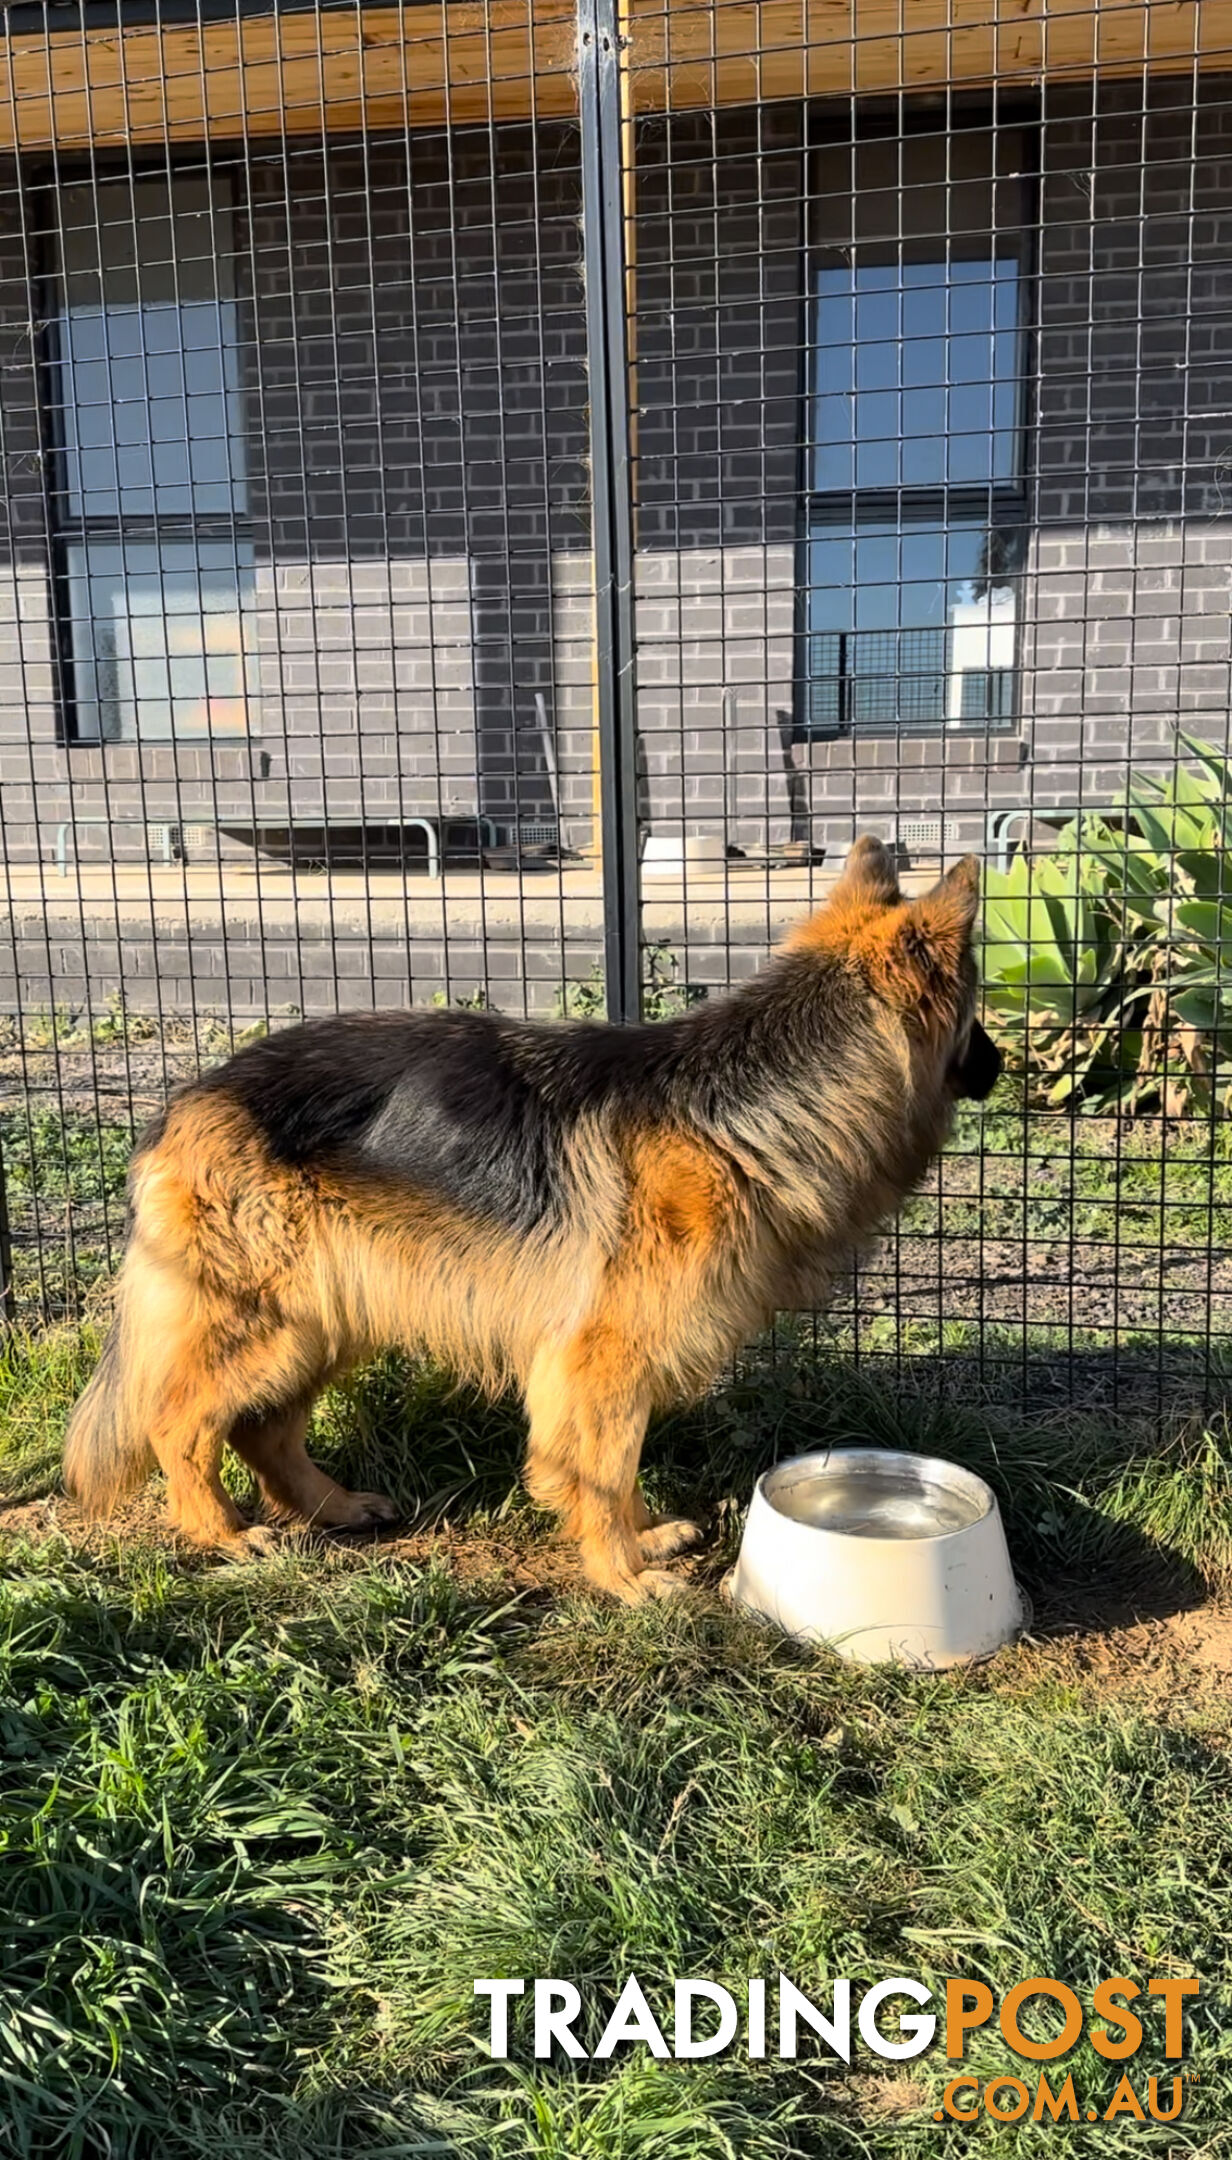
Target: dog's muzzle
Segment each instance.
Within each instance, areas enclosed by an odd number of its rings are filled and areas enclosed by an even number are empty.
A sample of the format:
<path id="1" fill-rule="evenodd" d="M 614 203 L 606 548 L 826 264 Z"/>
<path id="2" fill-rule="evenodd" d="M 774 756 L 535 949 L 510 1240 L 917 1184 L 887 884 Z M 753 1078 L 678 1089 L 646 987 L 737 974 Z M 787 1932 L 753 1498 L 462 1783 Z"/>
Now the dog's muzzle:
<path id="1" fill-rule="evenodd" d="M 973 1026 L 965 1054 L 952 1073 L 959 1097 L 981 1101 L 988 1096 L 1000 1076 L 1003 1066 L 1002 1055 L 977 1020 Z"/>

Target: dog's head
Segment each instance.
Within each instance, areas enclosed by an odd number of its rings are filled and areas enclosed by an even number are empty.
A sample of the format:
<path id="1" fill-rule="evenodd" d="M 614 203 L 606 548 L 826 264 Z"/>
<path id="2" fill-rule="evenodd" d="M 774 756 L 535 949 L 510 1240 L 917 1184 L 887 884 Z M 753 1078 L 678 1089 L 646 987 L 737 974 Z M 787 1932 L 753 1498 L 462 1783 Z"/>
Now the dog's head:
<path id="1" fill-rule="evenodd" d="M 972 939 L 979 905 L 980 872 L 977 857 L 966 856 L 928 892 L 909 902 L 901 894 L 893 858 L 881 842 L 866 836 L 855 843 L 828 903 L 797 936 L 799 942 L 845 947 L 865 972 L 875 990 L 935 1060 L 939 1077 L 952 1096 L 984 1100 L 1003 1069 L 1001 1056 L 976 1017 L 978 980 Z"/>

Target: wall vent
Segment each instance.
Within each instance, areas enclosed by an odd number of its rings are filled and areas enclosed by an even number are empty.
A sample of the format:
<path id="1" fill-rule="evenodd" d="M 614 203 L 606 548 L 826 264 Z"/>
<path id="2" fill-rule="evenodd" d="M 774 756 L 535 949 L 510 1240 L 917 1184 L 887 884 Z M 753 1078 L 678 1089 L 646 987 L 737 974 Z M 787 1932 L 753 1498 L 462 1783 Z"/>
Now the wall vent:
<path id="1" fill-rule="evenodd" d="M 899 818 L 896 822 L 895 835 L 898 845 L 905 849 L 923 852 L 941 853 L 944 848 L 958 844 L 959 828 L 956 820 L 938 817 Z"/>

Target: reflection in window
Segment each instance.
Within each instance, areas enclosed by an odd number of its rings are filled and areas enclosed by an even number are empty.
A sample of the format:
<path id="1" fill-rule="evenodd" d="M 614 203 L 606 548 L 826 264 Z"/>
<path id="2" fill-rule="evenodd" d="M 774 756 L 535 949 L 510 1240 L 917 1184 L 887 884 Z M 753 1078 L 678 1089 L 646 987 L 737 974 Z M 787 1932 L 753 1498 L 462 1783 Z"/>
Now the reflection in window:
<path id="1" fill-rule="evenodd" d="M 55 323 L 61 452 L 56 511 L 64 550 L 77 740 L 112 741 L 242 733 L 247 725 L 242 609 L 252 583 L 252 549 L 237 524 L 247 511 L 237 304 L 231 284 L 232 240 L 229 206 L 206 174 L 173 176 L 70 186 L 61 191 L 60 310 Z"/>
<path id="2" fill-rule="evenodd" d="M 1017 470 L 1019 310 L 1018 264 L 1009 257 L 819 269 L 816 290 L 815 405 L 815 489 L 819 491 L 977 485 L 1014 479 Z"/>
<path id="3" fill-rule="evenodd" d="M 810 543 L 809 725 L 812 732 L 833 733 L 853 727 L 1001 724 L 1013 716 L 1019 534 L 1011 526 L 992 551 L 978 521 L 907 524 L 886 522 L 838 526 L 816 533 Z"/>
<path id="4" fill-rule="evenodd" d="M 90 541 L 67 548 L 69 616 L 75 662 L 77 734 L 80 740 L 111 742 L 244 734 L 247 726 L 242 609 L 251 587 L 252 551 L 248 544 Z"/>
<path id="5" fill-rule="evenodd" d="M 972 132 L 827 146 L 815 156 L 811 230 L 805 731 L 826 734 L 857 728 L 999 726 L 1013 719 L 1023 496 L 1023 371 L 1020 138 L 1011 131 Z"/>
<path id="6" fill-rule="evenodd" d="M 61 322 L 67 512 L 72 517 L 227 512 L 245 507 L 239 422 L 237 310 L 234 301 L 70 311 Z"/>

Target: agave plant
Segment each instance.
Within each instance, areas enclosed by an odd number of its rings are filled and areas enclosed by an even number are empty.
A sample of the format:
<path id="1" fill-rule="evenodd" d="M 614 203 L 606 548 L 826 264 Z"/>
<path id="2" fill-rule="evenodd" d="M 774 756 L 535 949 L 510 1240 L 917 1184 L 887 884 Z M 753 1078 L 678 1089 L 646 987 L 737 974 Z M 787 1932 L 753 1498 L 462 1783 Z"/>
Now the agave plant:
<path id="1" fill-rule="evenodd" d="M 1208 743 L 1179 738 L 1193 765 L 1176 765 L 1165 778 L 1135 773 L 1119 824 L 1092 815 L 1071 820 L 1049 855 L 1016 857 L 1007 873 L 989 872 L 985 880 L 984 971 L 987 1005 L 997 1031 L 1048 1104 L 1097 1111 L 1119 1104 L 1131 1110 L 1161 1109 L 1167 1115 L 1232 1108 L 1232 764 Z"/>
<path id="2" fill-rule="evenodd" d="M 1106 902 L 1106 878 L 1100 866 L 1084 848 L 1078 821 L 1062 830 L 1055 852 L 1036 858 L 1016 855 L 1006 873 L 987 872 L 984 883 L 982 966 L 986 1003 L 1004 1048 L 1054 1108 L 1105 1089 L 1108 1066 L 1119 1061 L 1117 1034 L 1126 957 Z"/>

